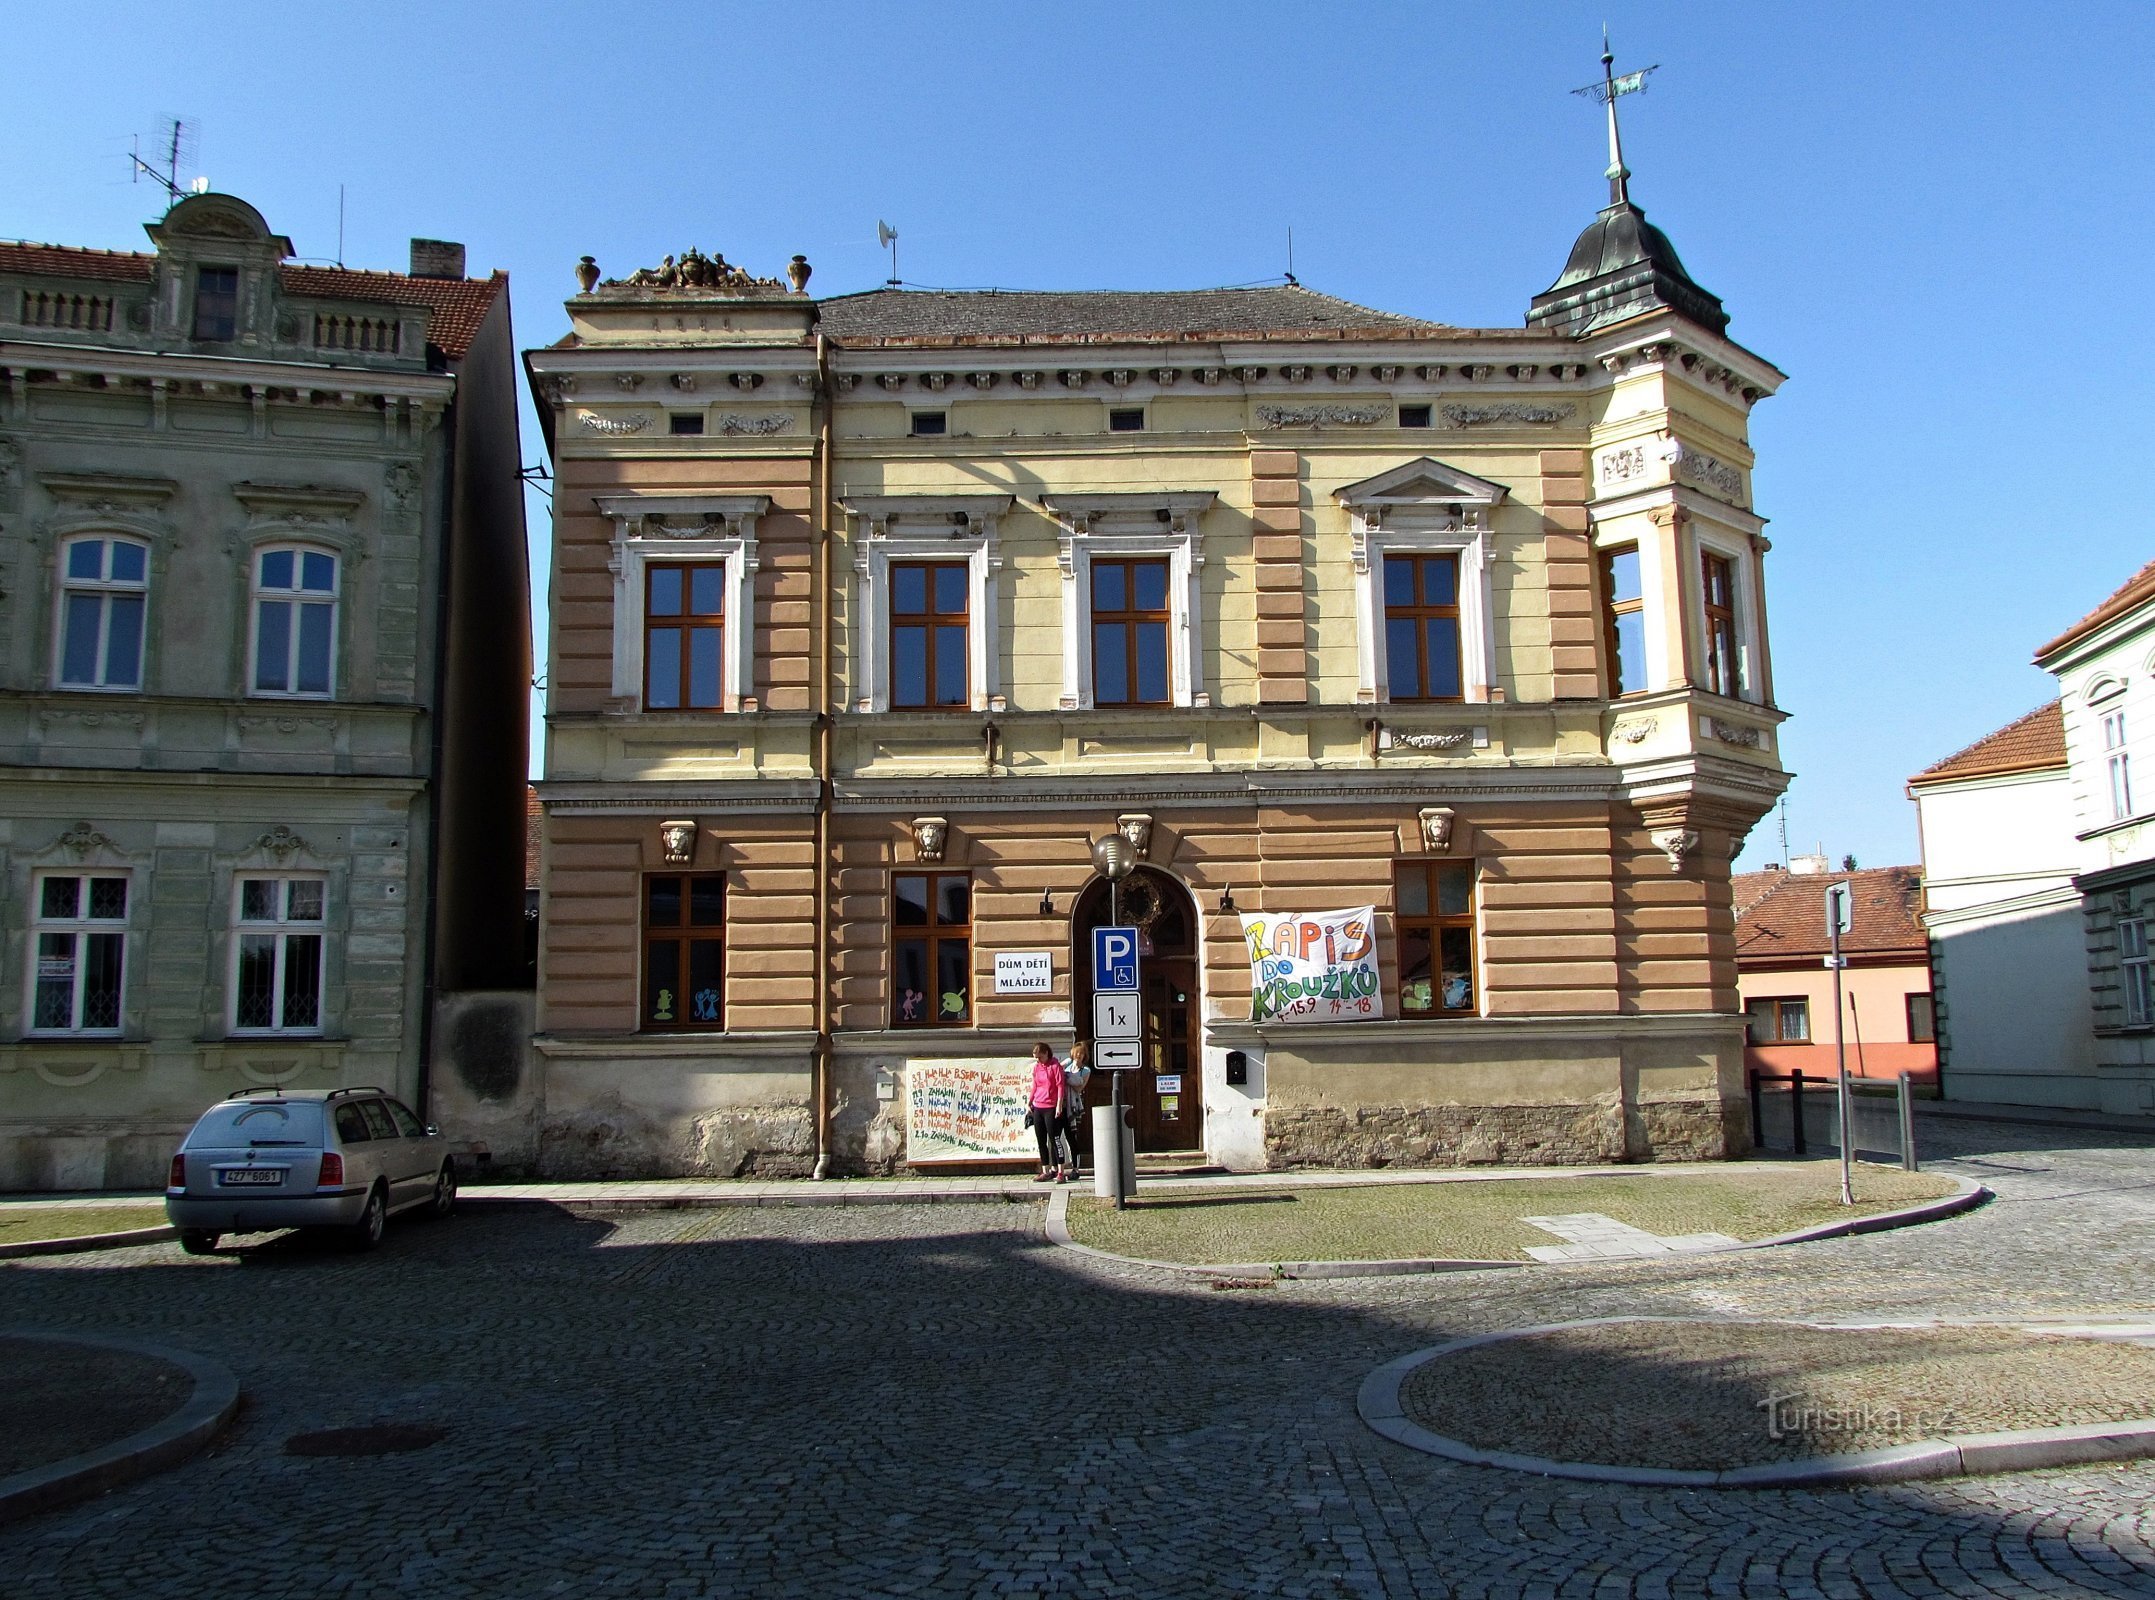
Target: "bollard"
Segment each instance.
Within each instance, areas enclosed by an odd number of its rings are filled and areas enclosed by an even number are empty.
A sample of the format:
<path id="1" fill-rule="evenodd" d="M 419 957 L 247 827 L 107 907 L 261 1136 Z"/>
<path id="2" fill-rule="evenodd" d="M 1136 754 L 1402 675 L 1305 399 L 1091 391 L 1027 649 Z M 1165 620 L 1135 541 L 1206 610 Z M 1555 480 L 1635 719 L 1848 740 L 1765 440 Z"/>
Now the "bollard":
<path id="1" fill-rule="evenodd" d="M 1912 1099 L 1912 1076 L 1905 1071 L 1898 1075 L 1898 1106 L 1902 1165 L 1905 1171 L 1919 1171 L 1915 1144 Z"/>
<path id="2" fill-rule="evenodd" d="M 1125 1121 L 1126 1107 L 1102 1104 L 1091 1109 L 1091 1123 L 1095 1176 L 1094 1192 L 1098 1198 L 1127 1200 L 1135 1194 L 1135 1166 L 1134 1131 Z"/>

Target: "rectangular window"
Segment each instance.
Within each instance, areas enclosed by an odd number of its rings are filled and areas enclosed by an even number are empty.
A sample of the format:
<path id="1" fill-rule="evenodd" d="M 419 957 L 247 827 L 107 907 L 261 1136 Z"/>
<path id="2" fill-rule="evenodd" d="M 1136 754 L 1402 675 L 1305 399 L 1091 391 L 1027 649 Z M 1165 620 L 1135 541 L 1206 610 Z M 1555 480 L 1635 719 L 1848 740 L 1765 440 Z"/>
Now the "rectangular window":
<path id="1" fill-rule="evenodd" d="M 36 951 L 30 1030 L 37 1033 L 118 1034 L 121 1026 L 126 923 L 128 914 L 129 878 L 118 874 L 48 874 L 39 876 L 33 889 L 33 935 Z"/>
<path id="2" fill-rule="evenodd" d="M 92 537 L 73 540 L 63 547 L 58 682 L 63 688 L 136 689 L 141 686 L 147 574 L 147 547 L 129 540 Z"/>
<path id="3" fill-rule="evenodd" d="M 1091 564 L 1091 614 L 1094 699 L 1097 706 L 1169 704 L 1171 696 L 1169 665 L 1169 562 L 1164 558 L 1094 560 Z"/>
<path id="4" fill-rule="evenodd" d="M 946 413 L 939 411 L 911 412 L 911 435 L 918 437 L 944 436 L 947 431 Z"/>
<path id="5" fill-rule="evenodd" d="M 964 709 L 970 705 L 968 630 L 969 571 L 965 565 L 954 563 L 892 563 L 889 570 L 890 610 L 891 705 L 895 709 Z"/>
<path id="6" fill-rule="evenodd" d="M 1737 625 L 1734 564 L 1728 557 L 1703 552 L 1701 574 L 1705 627 L 1705 686 L 1709 692 L 1731 698 L 1740 698 L 1744 686 Z"/>
<path id="7" fill-rule="evenodd" d="M 725 566 L 721 563 L 652 563 L 645 566 L 645 708 L 651 710 L 717 710 L 723 707 L 722 643 Z"/>
<path id="8" fill-rule="evenodd" d="M 1610 549 L 1602 555 L 1602 581 L 1605 610 L 1605 649 L 1609 665 L 1611 697 L 1643 691 L 1648 687 L 1645 660 L 1646 624 L 1639 549 L 1635 545 Z"/>
<path id="9" fill-rule="evenodd" d="M 1911 993 L 1906 996 L 1906 1008 L 1908 1039 L 1912 1043 L 1935 1043 L 1934 997 L 1928 993 Z"/>
<path id="10" fill-rule="evenodd" d="M 1396 701 L 1458 701 L 1464 698 L 1459 599 L 1459 558 L 1456 553 L 1387 555 L 1384 560 L 1384 586 L 1387 672 L 1390 698 Z"/>
<path id="11" fill-rule="evenodd" d="M 1405 404 L 1398 407 L 1398 426 L 1409 429 L 1425 429 L 1433 426 L 1433 410 L 1430 404 Z"/>
<path id="12" fill-rule="evenodd" d="M 2155 1022 L 2155 976 L 2151 971 L 2146 919 L 2136 917 L 2120 919 L 2118 923 L 2121 983 L 2126 1024 L 2140 1027 Z"/>
<path id="13" fill-rule="evenodd" d="M 193 337 L 198 340 L 223 342 L 235 339 L 237 328 L 239 274 L 237 268 L 204 266 L 197 269 L 194 310 Z"/>
<path id="14" fill-rule="evenodd" d="M 332 693 L 338 586 L 338 558 L 326 552 L 290 547 L 263 549 L 257 556 L 254 608 L 254 694 L 325 698 Z"/>
<path id="15" fill-rule="evenodd" d="M 236 881 L 232 1023 L 235 1033 L 316 1033 L 321 1032 L 324 966 L 325 881 L 317 877 L 246 875 Z"/>
<path id="16" fill-rule="evenodd" d="M 2123 820 L 2133 814 L 2129 768 L 2129 757 L 2126 751 L 2126 733 L 2125 712 L 2121 709 L 2102 716 L 2103 734 L 2112 821 Z"/>
<path id="17" fill-rule="evenodd" d="M 648 877 L 643 888 L 644 969 L 641 1026 L 645 1031 L 715 1031 L 724 1027 L 723 972 L 725 885 L 723 874 L 667 874 Z"/>
<path id="18" fill-rule="evenodd" d="M 1477 1011 L 1473 868 L 1469 862 L 1434 861 L 1400 863 L 1396 873 L 1395 926 L 1397 930 L 1400 1008 L 1402 1016 L 1471 1015 Z"/>
<path id="19" fill-rule="evenodd" d="M 1799 997 L 1750 999 L 1746 1006 L 1748 1042 L 1755 1045 L 1782 1043 L 1811 1043 L 1807 997 Z"/>
<path id="20" fill-rule="evenodd" d="M 1140 407 L 1111 408 L 1108 414 L 1108 431 L 1125 432 L 1143 431 L 1145 424 L 1145 411 Z"/>
<path id="21" fill-rule="evenodd" d="M 895 1026 L 956 1025 L 970 1023 L 970 878 L 961 873 L 898 873 L 892 880 L 893 964 L 892 977 L 892 1021 Z"/>
<path id="22" fill-rule="evenodd" d="M 674 436 L 699 436 L 705 432 L 705 418 L 699 413 L 674 413 L 669 415 L 669 433 Z"/>

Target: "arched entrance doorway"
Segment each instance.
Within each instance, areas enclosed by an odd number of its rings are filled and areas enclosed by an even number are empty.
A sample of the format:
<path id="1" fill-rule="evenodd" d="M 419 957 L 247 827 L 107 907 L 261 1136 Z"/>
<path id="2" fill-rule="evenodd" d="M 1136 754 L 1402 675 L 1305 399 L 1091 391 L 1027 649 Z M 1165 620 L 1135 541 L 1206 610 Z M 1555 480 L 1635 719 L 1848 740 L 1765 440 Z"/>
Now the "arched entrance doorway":
<path id="1" fill-rule="evenodd" d="M 1199 1001 L 1198 908 L 1186 888 L 1165 873 L 1141 865 L 1121 884 L 1122 921 L 1139 928 L 1142 1011 L 1141 1069 L 1121 1074 L 1138 1152 L 1201 1151 L 1204 1140 Z M 1073 918 L 1072 970 L 1077 1034 L 1090 1038 L 1092 1007 L 1091 968 L 1093 930 L 1110 922 L 1110 885 L 1097 878 L 1079 897 Z M 1087 1092 L 1088 1105 L 1108 1104 L 1111 1096 L 1110 1073 L 1096 1072 Z"/>

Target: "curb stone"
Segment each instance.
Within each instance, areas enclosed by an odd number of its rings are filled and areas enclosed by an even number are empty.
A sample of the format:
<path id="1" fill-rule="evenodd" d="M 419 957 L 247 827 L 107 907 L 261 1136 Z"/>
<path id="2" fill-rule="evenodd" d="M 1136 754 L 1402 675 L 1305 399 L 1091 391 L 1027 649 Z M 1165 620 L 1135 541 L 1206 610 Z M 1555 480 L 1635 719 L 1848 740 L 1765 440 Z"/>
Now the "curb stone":
<path id="1" fill-rule="evenodd" d="M 1534 1268 L 1603 1267 L 1648 1261 L 1688 1260 L 1879 1231 L 1943 1219 L 1987 1202 L 1993 1193 L 1976 1181 L 1939 1174 L 1962 1186 L 1959 1193 L 1864 1217 L 1710 1249 L 1559 1262 L 1434 1258 L 1375 1261 L 1318 1261 L 1205 1265 L 1125 1256 L 1076 1242 L 1066 1225 L 1071 1189 L 1058 1187 L 1049 1196 L 1045 1224 L 1048 1239 L 1062 1248 L 1107 1261 L 1208 1278 L 1259 1278 L 1313 1280 Z"/>
<path id="2" fill-rule="evenodd" d="M 104 1492 L 192 1456 L 228 1424 L 237 1411 L 241 1391 L 235 1375 L 220 1363 L 157 1343 L 118 1337 L 59 1332 L 31 1327 L 0 1327 L 0 1337 L 98 1347 L 156 1359 L 185 1370 L 195 1382 L 188 1400 L 168 1417 L 126 1438 L 67 1459 L 0 1479 L 0 1526 L 60 1505 Z"/>
<path id="3" fill-rule="evenodd" d="M 1655 1468 L 1560 1460 L 1484 1449 L 1434 1433 L 1405 1417 L 1400 1393 L 1409 1374 L 1430 1361 L 1492 1343 L 1573 1329 L 1640 1322 L 1850 1328 L 1867 1324 L 1786 1323 L 1785 1319 L 1633 1316 L 1574 1320 L 1470 1336 L 1408 1354 L 1369 1372 L 1357 1390 L 1357 1412 L 1372 1430 L 1402 1446 L 1455 1461 L 1558 1478 L 1663 1487 L 1778 1488 L 1903 1481 L 2155 1457 L 2155 1423 L 2116 1422 L 1955 1435 L 1882 1449 L 1716 1470 Z M 1975 1325 L 1931 1320 L 1926 1326 Z"/>
<path id="4" fill-rule="evenodd" d="M 178 1230 L 167 1224 L 153 1227 L 109 1233 L 40 1240 L 18 1241 L 0 1245 L 0 1260 L 112 1249 L 167 1241 L 178 1238 Z"/>

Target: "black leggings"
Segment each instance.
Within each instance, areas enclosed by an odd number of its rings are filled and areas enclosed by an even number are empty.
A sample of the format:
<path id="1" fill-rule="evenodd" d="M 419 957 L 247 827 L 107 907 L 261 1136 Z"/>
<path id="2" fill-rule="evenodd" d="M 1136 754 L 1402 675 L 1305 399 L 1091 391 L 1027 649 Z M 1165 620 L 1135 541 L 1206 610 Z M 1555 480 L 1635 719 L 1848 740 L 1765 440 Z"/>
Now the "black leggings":
<path id="1" fill-rule="evenodd" d="M 1057 1116 L 1052 1108 L 1033 1108 L 1033 1127 L 1039 1149 L 1039 1160 L 1043 1168 L 1053 1168 L 1060 1164 L 1057 1158 L 1056 1141 Z"/>

